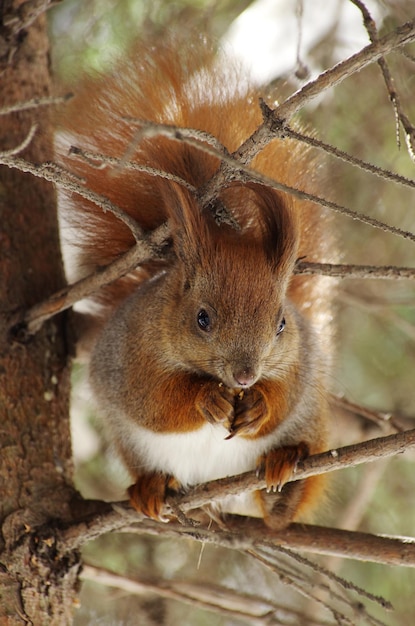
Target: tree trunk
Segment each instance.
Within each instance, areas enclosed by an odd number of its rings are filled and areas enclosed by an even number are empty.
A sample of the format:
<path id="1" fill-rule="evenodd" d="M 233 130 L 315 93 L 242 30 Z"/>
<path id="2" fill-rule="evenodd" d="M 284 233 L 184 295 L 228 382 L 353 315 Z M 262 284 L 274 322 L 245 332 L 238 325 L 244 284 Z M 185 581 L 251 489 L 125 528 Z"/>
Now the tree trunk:
<path id="1" fill-rule="evenodd" d="M 14 314 L 43 299 L 65 284 L 59 245 L 55 192 L 51 185 L 29 175 L 0 166 L 0 424 L 0 520 L 2 531 L 0 542 L 0 624 L 56 624 L 63 625 L 71 622 L 79 563 L 78 554 L 60 554 L 57 547 L 54 520 L 70 519 L 70 500 L 73 495 L 70 438 L 68 413 L 69 377 L 68 345 L 63 317 L 59 316 L 46 323 L 36 336 L 27 339 L 21 328 L 10 329 Z M 49 95 L 50 87 L 48 45 L 45 16 L 27 15 L 27 2 L 1 2 L 0 49 L 0 107 Z M 26 137 L 33 122 L 38 124 L 37 135 L 21 155 L 33 162 L 42 162 L 52 158 L 52 138 L 47 109 L 42 108 L 0 116 L 2 151 L 13 149 Z"/>

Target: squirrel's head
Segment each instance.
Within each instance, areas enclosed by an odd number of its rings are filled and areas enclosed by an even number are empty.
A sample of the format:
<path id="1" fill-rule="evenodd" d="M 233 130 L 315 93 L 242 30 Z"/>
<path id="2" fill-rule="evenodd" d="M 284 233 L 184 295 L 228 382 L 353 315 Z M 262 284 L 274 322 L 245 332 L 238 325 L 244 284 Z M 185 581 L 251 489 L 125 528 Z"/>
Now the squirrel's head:
<path id="1" fill-rule="evenodd" d="M 296 259 L 298 238 L 296 222 L 288 200 L 279 193 L 260 185 L 251 183 L 244 186 L 233 184 L 221 194 L 220 200 L 239 225 L 238 229 L 226 224 L 218 226 L 210 213 L 201 211 L 197 203 L 190 194 L 175 185 L 174 199 L 170 197 L 173 240 L 178 260 L 176 267 L 175 303 L 168 313 L 171 318 L 166 338 L 176 346 L 175 353 L 181 355 L 181 366 L 219 380 L 231 388 L 248 388 L 262 377 L 282 375 L 289 361 L 295 358 L 297 335 L 296 320 L 291 306 L 286 299 L 286 292 Z"/>

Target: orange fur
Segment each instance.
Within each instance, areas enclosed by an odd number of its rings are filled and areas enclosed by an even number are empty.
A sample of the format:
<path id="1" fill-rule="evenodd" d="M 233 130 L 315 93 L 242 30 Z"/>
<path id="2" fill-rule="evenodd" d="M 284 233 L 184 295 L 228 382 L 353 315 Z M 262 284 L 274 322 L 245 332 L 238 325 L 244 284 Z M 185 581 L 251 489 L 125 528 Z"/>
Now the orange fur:
<path id="1" fill-rule="evenodd" d="M 330 316 L 330 298 L 324 280 L 292 276 L 295 262 L 300 255 L 322 261 L 328 250 L 327 220 L 320 208 L 255 183 L 227 182 L 209 210 L 200 204 L 203 187 L 219 168 L 221 160 L 181 141 L 155 134 L 136 142 L 137 127 L 129 118 L 201 130 L 214 136 L 229 152 L 236 150 L 261 122 L 257 93 L 243 83 L 237 69 L 218 67 L 212 49 L 200 43 L 181 45 L 169 43 L 147 50 L 145 44 L 138 45 L 126 63 L 111 75 L 82 83 L 64 121 L 59 141 L 62 161 L 94 191 L 105 196 L 134 218 L 147 233 L 169 219 L 173 259 L 168 263 L 150 263 L 102 290 L 96 297 L 109 320 L 95 345 L 91 365 L 91 383 L 109 430 L 135 481 L 130 490 L 132 504 L 146 514 L 158 518 L 166 489 L 178 474 L 178 482 L 191 483 L 195 474 L 202 480 L 264 463 L 269 488 L 284 483 L 304 451 L 321 452 L 327 445 L 325 354 L 316 331 L 324 329 Z M 65 197 L 64 222 L 76 231 L 78 275 L 107 264 L 134 245 L 133 237 L 126 226 L 109 213 L 82 199 Z M 251 167 L 290 186 L 316 189 L 316 168 L 302 147 L 285 139 L 274 141 L 255 157 Z M 281 494 L 260 497 L 265 521 L 273 526 L 285 524 L 314 505 L 321 480 L 286 485 Z M 95 168 L 63 156 L 67 143 L 121 160 L 119 168 Z M 194 446 L 215 455 L 214 436 L 233 443 L 218 444 L 218 450 L 234 450 L 235 459 L 218 457 L 218 470 L 211 458 L 196 459 L 199 472 L 193 473 L 190 461 L 182 456 L 193 454 Z M 240 228 L 215 223 L 214 214 L 224 205 Z M 133 170 L 122 159 L 167 173 L 166 177 Z M 167 175 L 178 177 L 197 190 L 191 191 Z M 167 443 L 180 448 L 171 450 L 171 464 Z"/>

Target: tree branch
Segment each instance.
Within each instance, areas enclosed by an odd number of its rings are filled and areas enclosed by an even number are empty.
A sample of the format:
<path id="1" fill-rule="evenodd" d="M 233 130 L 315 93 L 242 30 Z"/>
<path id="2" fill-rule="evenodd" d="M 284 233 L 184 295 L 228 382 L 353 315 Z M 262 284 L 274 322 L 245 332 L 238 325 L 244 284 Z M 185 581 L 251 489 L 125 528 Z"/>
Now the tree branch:
<path id="1" fill-rule="evenodd" d="M 74 155 L 86 162 L 91 168 L 101 169 L 108 166 L 129 169 L 173 181 L 184 187 L 193 193 L 196 193 L 196 188 L 184 179 L 169 172 L 140 164 L 133 161 L 129 161 L 124 158 L 118 158 L 103 154 L 82 149 L 76 146 L 71 146 L 68 154 Z"/>
<path id="2" fill-rule="evenodd" d="M 61 537 L 67 549 L 78 549 L 87 542 L 109 532 L 124 532 L 136 534 L 143 534 L 167 538 L 177 538 L 181 537 L 234 550 L 248 550 L 260 547 L 271 548 L 285 547 L 292 550 L 382 564 L 415 568 L 415 537 L 386 536 L 306 524 L 293 523 L 287 528 L 277 531 L 266 527 L 262 520 L 228 515 L 225 519 L 222 528 L 191 527 L 175 522 L 164 523 L 142 518 L 126 504 L 121 503 L 112 508 L 110 504 L 104 505 L 107 509 L 88 523 L 83 522 L 61 531 Z"/>
<path id="3" fill-rule="evenodd" d="M 415 280 L 415 268 L 400 267 L 392 266 L 380 266 L 341 264 L 320 263 L 304 261 L 298 261 L 295 267 L 294 273 L 302 275 L 323 275 L 345 279 L 390 279 L 404 279 Z"/>
<path id="4" fill-rule="evenodd" d="M 222 187 L 226 187 L 229 182 L 238 180 L 242 182 L 254 181 L 281 192 L 287 193 L 297 198 L 315 203 L 340 214 L 399 237 L 415 242 L 415 234 L 385 223 L 370 216 L 355 211 L 330 200 L 280 182 L 251 168 L 240 155 L 239 150 L 230 155 L 223 147 L 200 141 L 192 135 L 192 129 L 183 129 L 173 126 L 149 122 L 148 127 L 152 137 L 156 135 L 159 128 L 159 134 L 167 137 L 173 141 L 183 142 L 217 158 L 222 163 L 218 171 L 197 193 L 200 205 L 206 208 L 213 206 L 213 202 Z M 276 129 L 274 121 L 275 113 L 263 101 L 261 104 L 265 121 L 251 137 L 262 130 L 266 134 L 267 140 L 263 146 L 255 143 L 256 151 L 252 158 L 271 141 L 277 137 L 284 135 L 284 124 L 278 124 Z M 141 125 L 142 121 L 136 120 Z"/>
<path id="5" fill-rule="evenodd" d="M 65 103 L 73 97 L 73 93 L 68 93 L 62 96 L 52 96 L 41 98 L 35 98 L 21 102 L 16 103 L 12 105 L 4 106 L 0 108 L 0 116 L 5 115 L 16 112 L 19 112 L 45 106 L 57 105 Z"/>
<path id="6" fill-rule="evenodd" d="M 97 269 L 93 274 L 86 277 L 52 295 L 46 300 L 34 306 L 23 313 L 18 313 L 9 321 L 10 333 L 16 340 L 24 342 L 28 336 L 37 332 L 46 320 L 69 308 L 82 299 L 89 297 L 98 291 L 102 287 L 133 271 L 136 267 L 150 260 L 159 260 L 168 261 L 167 253 L 163 247 L 169 236 L 168 224 L 163 224 L 120 257 L 106 267 Z M 300 275 L 322 275 L 345 279 L 415 279 L 415 268 L 410 268 L 391 266 L 375 266 L 334 264 L 299 261 L 296 265 L 294 273 Z"/>
<path id="7" fill-rule="evenodd" d="M 107 198 L 88 189 L 76 181 L 76 177 L 61 168 L 55 164 L 51 163 L 34 164 L 24 159 L 0 154 L 0 163 L 10 168 L 25 172 L 53 183 L 81 196 L 82 197 L 102 208 L 103 212 L 108 211 L 127 225 L 136 241 L 141 241 L 143 238 L 143 231 L 136 221 Z"/>
<path id="8" fill-rule="evenodd" d="M 415 567 L 415 539 L 394 537 L 388 538 L 361 533 L 352 533 L 340 530 L 293 524 L 287 529 L 277 532 L 266 528 L 262 521 L 251 518 L 225 517 L 225 530 L 210 530 L 199 527 L 185 526 L 175 522 L 165 524 L 147 519 L 137 513 L 125 502 L 110 504 L 80 500 L 73 504 L 75 522 L 61 530 L 61 539 L 68 550 L 77 549 L 85 543 L 107 532 L 116 531 L 130 531 L 168 536 L 187 536 L 194 539 L 236 549 L 248 549 L 256 545 L 281 544 L 293 549 L 389 564 Z M 402 453 L 415 446 L 415 429 L 409 431 L 375 439 L 355 445 L 348 446 L 310 457 L 300 464 L 292 480 L 298 480 L 315 475 L 349 467 Z M 213 481 L 192 488 L 185 494 L 178 494 L 169 498 L 163 511 L 163 515 L 171 515 L 176 508 L 187 511 L 211 504 L 214 500 L 265 487 L 265 480 L 257 477 L 254 471 L 237 476 Z"/>
<path id="9" fill-rule="evenodd" d="M 415 129 L 403 109 L 398 91 L 396 89 L 393 78 L 388 65 L 383 55 L 377 61 L 382 73 L 389 96 L 391 102 L 394 108 L 395 116 L 397 120 L 397 137 L 398 145 L 400 145 L 399 132 L 399 122 L 404 130 L 407 146 L 409 154 L 413 161 L 415 160 Z M 364 3 L 360 0 L 350 0 L 361 11 L 363 18 L 363 22 L 372 43 L 378 42 L 379 40 L 376 24 Z"/>
<path id="10" fill-rule="evenodd" d="M 359 52 L 319 75 L 317 79 L 308 83 L 278 106 L 257 130 L 234 152 L 233 156 L 245 164 L 249 163 L 268 143 L 281 134 L 283 128 L 296 113 L 313 99 L 328 89 L 334 87 L 353 74 L 361 70 L 365 67 L 391 51 L 415 40 L 415 19 L 400 26 L 394 31 L 365 47 Z M 205 206 L 209 206 L 215 197 L 216 189 L 226 182 L 229 170 L 227 164 L 223 163 L 219 171 L 209 182 L 206 186 L 201 200 Z"/>
<path id="11" fill-rule="evenodd" d="M 296 473 L 291 477 L 292 481 L 304 479 L 313 476 L 353 466 L 402 453 L 415 446 L 415 429 L 408 431 L 374 439 L 357 444 L 335 449 L 316 455 L 311 456 L 298 464 Z M 167 505 L 162 514 L 170 514 L 168 507 L 170 501 L 185 511 L 195 508 L 200 508 L 209 504 L 214 500 L 241 493 L 266 488 L 265 478 L 258 478 L 255 471 L 251 471 L 235 477 L 229 477 L 209 482 L 191 489 L 184 495 L 175 496 L 167 500 Z"/>
<path id="12" fill-rule="evenodd" d="M 100 583 L 109 586 L 114 587 L 128 593 L 140 596 L 150 594 L 154 594 L 163 598 L 176 600 L 202 609 L 209 610 L 247 622 L 252 625 L 270 624 L 269 620 L 274 612 L 282 612 L 289 617 L 297 619 L 301 616 L 299 612 L 256 595 L 242 593 L 223 586 L 204 582 L 203 584 L 192 582 L 172 580 L 168 582 L 164 580 L 153 581 L 133 579 L 118 575 L 102 568 L 98 568 L 88 565 L 84 565 L 81 575 L 82 579 Z"/>
<path id="13" fill-rule="evenodd" d="M 168 260 L 168 253 L 163 249 L 163 245 L 168 237 L 169 232 L 167 224 L 163 224 L 138 243 L 124 254 L 106 267 L 97 269 L 94 273 L 59 291 L 44 301 L 34 306 L 23 313 L 17 313 L 10 322 L 10 334 L 16 341 L 25 342 L 30 335 L 35 334 L 46 320 L 74 305 L 78 301 L 91 296 L 104 286 L 116 280 L 132 271 L 139 265 L 149 260 Z"/>
<path id="14" fill-rule="evenodd" d="M 299 141 L 318 149 L 364 171 L 366 171 L 379 177 L 411 188 L 415 188 L 415 180 L 410 179 L 362 160 L 345 152 L 334 146 L 326 143 L 316 138 L 297 131 L 285 125 L 281 134 L 292 139 Z"/>
<path id="15" fill-rule="evenodd" d="M 8 30 L 9 36 L 17 36 L 21 31 L 30 27 L 37 18 L 53 6 L 62 1 L 60 0 L 26 0 L 19 5 L 13 12 L 7 13 L 3 16 L 2 21 L 3 28 Z"/>

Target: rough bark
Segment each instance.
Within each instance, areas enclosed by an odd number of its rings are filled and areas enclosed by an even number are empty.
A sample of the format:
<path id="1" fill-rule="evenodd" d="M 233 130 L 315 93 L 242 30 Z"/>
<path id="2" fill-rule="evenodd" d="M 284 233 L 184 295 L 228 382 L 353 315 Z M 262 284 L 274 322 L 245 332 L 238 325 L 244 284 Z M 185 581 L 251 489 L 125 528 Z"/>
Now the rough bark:
<path id="1" fill-rule="evenodd" d="M 18 328 L 10 333 L 10 325 L 15 313 L 43 299 L 64 285 L 64 276 L 59 247 L 55 192 L 50 184 L 12 169 L 1 167 L 0 172 L 0 442 L 0 625 L 70 623 L 78 568 L 78 554 L 60 554 L 56 549 L 53 519 L 70 519 L 70 506 L 72 474 L 68 409 L 69 381 L 68 346 L 63 316 L 49 320 L 38 334 L 26 343 L 21 343 Z M 50 90 L 49 62 L 45 15 L 35 20 L 21 20 L 24 2 L 1 3 L 0 41 L 1 71 L 0 107 L 47 95 Z M 33 142 L 23 153 L 31 162 L 40 162 L 52 158 L 52 144 L 47 112 L 34 110 L 1 116 L 2 140 L 1 150 L 11 150 L 23 140 L 34 122 L 39 125 Z"/>

